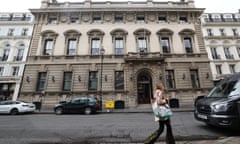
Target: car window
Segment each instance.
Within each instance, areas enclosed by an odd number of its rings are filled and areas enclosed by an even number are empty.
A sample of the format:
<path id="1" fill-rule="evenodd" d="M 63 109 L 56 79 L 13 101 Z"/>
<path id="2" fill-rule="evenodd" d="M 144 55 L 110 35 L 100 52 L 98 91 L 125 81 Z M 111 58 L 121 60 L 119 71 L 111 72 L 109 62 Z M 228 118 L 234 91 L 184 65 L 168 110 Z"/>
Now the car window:
<path id="1" fill-rule="evenodd" d="M 230 97 L 235 96 L 239 96 L 240 94 L 240 79 L 234 86 L 230 94 L 229 95 Z"/>
<path id="2" fill-rule="evenodd" d="M 224 83 L 223 83 L 219 85 L 218 85 L 212 89 L 208 96 L 209 97 L 228 97 L 231 93 L 231 92 L 235 90 L 237 88 L 235 88 L 237 81 L 232 81 Z"/>

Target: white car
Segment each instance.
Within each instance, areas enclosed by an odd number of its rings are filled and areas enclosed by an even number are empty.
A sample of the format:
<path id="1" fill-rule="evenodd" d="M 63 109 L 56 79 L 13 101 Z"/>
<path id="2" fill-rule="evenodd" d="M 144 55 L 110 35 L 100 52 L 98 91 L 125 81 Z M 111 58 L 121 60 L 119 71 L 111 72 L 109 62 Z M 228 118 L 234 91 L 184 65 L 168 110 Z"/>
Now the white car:
<path id="1" fill-rule="evenodd" d="M 34 112 L 36 108 L 34 104 L 33 103 L 29 103 L 20 101 L 1 101 L 0 104 L 0 113 L 3 114 L 8 114 L 15 115 L 21 113 L 32 113 Z"/>

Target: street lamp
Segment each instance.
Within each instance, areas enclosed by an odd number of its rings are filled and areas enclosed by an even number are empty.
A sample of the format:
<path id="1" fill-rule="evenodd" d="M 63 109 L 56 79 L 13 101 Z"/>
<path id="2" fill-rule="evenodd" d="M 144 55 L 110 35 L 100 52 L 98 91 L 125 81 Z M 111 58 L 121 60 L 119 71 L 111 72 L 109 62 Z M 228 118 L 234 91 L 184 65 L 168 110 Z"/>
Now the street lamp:
<path id="1" fill-rule="evenodd" d="M 105 50 L 103 47 L 100 49 L 101 60 L 101 64 L 100 75 L 100 101 L 101 103 L 100 104 L 102 110 L 102 103 L 103 105 L 102 100 L 102 79 L 103 65 L 103 61 Z"/>

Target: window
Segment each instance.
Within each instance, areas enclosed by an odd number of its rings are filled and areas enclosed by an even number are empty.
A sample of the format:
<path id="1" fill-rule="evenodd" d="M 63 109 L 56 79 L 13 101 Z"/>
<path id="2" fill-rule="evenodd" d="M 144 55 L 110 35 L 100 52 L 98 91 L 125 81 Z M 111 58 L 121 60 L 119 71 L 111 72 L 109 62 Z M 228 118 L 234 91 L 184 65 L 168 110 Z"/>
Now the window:
<path id="1" fill-rule="evenodd" d="M 217 74 L 222 74 L 222 72 L 221 65 L 216 65 L 216 70 Z"/>
<path id="2" fill-rule="evenodd" d="M 12 67 L 12 76 L 17 76 L 19 71 L 19 67 Z"/>
<path id="3" fill-rule="evenodd" d="M 230 70 L 230 73 L 233 73 L 231 74 L 236 73 L 235 68 L 235 64 L 230 64 L 229 66 Z"/>
<path id="4" fill-rule="evenodd" d="M 115 74 L 115 90 L 124 90 L 124 72 L 122 71 L 116 71 Z"/>
<path id="5" fill-rule="evenodd" d="M 220 55 L 217 54 L 216 48 L 211 48 L 212 58 L 215 59 L 220 59 L 221 58 Z"/>
<path id="6" fill-rule="evenodd" d="M 8 29 L 7 28 L 3 28 L 3 26 L 0 30 L 0 36 L 6 36 L 8 32 Z"/>
<path id="7" fill-rule="evenodd" d="M 224 48 L 225 55 L 226 59 L 233 59 L 233 55 L 230 54 L 229 48 Z"/>
<path id="8" fill-rule="evenodd" d="M 163 53 L 170 53 L 169 39 L 170 38 L 164 37 L 162 38 L 161 39 L 161 44 Z"/>
<path id="9" fill-rule="evenodd" d="M 63 91 L 71 91 L 72 81 L 72 72 L 64 72 L 64 76 L 63 87 Z"/>
<path id="10" fill-rule="evenodd" d="M 45 41 L 43 55 L 52 55 L 53 43 L 53 39 L 46 39 Z"/>
<path id="11" fill-rule="evenodd" d="M 240 56 L 240 47 L 237 48 L 238 54 L 239 58 Z"/>
<path id="12" fill-rule="evenodd" d="M 51 17 L 53 18 L 49 18 L 48 23 L 51 24 L 57 24 L 57 18 L 55 17 Z"/>
<path id="13" fill-rule="evenodd" d="M 93 71 L 89 73 L 89 81 L 88 90 L 97 90 L 98 78 L 97 76 L 98 72 L 94 71 Z"/>
<path id="14" fill-rule="evenodd" d="M 168 89 L 172 89 L 176 88 L 175 85 L 174 71 L 172 70 L 166 70 L 166 84 Z"/>
<path id="15" fill-rule="evenodd" d="M 73 23 L 79 23 L 80 22 L 79 17 L 75 16 L 71 16 L 70 18 L 70 22 Z"/>
<path id="16" fill-rule="evenodd" d="M 28 32 L 28 29 L 24 28 L 22 31 L 21 35 L 23 36 L 27 36 Z"/>
<path id="17" fill-rule="evenodd" d="M 3 15 L 0 17 L 0 21 L 9 21 L 10 19 L 10 15 Z"/>
<path id="18" fill-rule="evenodd" d="M 18 49 L 18 51 L 17 55 L 15 59 L 17 61 L 21 61 L 23 59 L 24 49 Z"/>
<path id="19" fill-rule="evenodd" d="M 38 78 L 38 82 L 37 91 L 44 91 L 46 82 L 47 74 L 46 72 L 40 72 Z"/>
<path id="20" fill-rule="evenodd" d="M 238 36 L 238 34 L 237 29 L 232 29 L 233 35 L 234 36 Z"/>
<path id="21" fill-rule="evenodd" d="M 221 36 L 225 36 L 225 32 L 224 29 L 218 29 L 220 30 L 220 34 Z"/>
<path id="22" fill-rule="evenodd" d="M 213 36 L 212 29 L 207 29 L 207 32 L 208 36 Z"/>
<path id="23" fill-rule="evenodd" d="M 12 16 L 12 21 L 19 21 L 23 20 L 23 16 L 14 16 L 13 18 Z"/>
<path id="24" fill-rule="evenodd" d="M 10 49 L 5 49 L 4 48 L 3 53 L 2 61 L 7 61 L 9 56 L 9 53 Z"/>
<path id="25" fill-rule="evenodd" d="M 13 36 L 14 30 L 15 29 L 9 29 L 8 32 L 8 36 Z"/>
<path id="26" fill-rule="evenodd" d="M 0 67 L 0 76 L 3 76 L 4 67 Z"/>
<path id="27" fill-rule="evenodd" d="M 179 21 L 181 23 L 187 23 L 187 17 L 180 16 Z"/>
<path id="28" fill-rule="evenodd" d="M 101 17 L 99 16 L 94 16 L 92 20 L 93 23 L 102 23 Z"/>
<path id="29" fill-rule="evenodd" d="M 73 56 L 71 55 L 76 55 L 77 41 L 76 39 L 69 39 L 68 42 L 67 51 L 67 55 Z"/>
<path id="30" fill-rule="evenodd" d="M 143 16 L 137 16 L 136 21 L 138 23 L 145 23 L 145 17 Z"/>
<path id="31" fill-rule="evenodd" d="M 195 88 L 200 88 L 199 76 L 198 75 L 198 70 L 190 70 L 191 79 L 192 87 Z"/>
<path id="32" fill-rule="evenodd" d="M 123 23 L 123 16 L 115 16 L 115 23 Z"/>
<path id="33" fill-rule="evenodd" d="M 92 39 L 91 48 L 91 55 L 99 55 L 100 53 L 100 45 L 101 47 L 100 39 L 98 38 L 94 38 Z"/>
<path id="34" fill-rule="evenodd" d="M 123 55 L 124 53 L 124 42 L 123 38 L 115 38 L 115 54 L 118 55 Z"/>
<path id="35" fill-rule="evenodd" d="M 161 23 L 166 23 L 167 21 L 166 17 L 164 16 L 159 16 L 158 18 L 158 22 Z"/>
<path id="36" fill-rule="evenodd" d="M 191 38 L 187 37 L 185 38 L 184 39 L 184 44 L 186 52 L 187 53 L 193 53 L 192 45 Z"/>
<path id="37" fill-rule="evenodd" d="M 146 37 L 138 37 L 137 41 L 138 49 L 140 53 L 146 53 L 147 51 L 147 42 Z"/>

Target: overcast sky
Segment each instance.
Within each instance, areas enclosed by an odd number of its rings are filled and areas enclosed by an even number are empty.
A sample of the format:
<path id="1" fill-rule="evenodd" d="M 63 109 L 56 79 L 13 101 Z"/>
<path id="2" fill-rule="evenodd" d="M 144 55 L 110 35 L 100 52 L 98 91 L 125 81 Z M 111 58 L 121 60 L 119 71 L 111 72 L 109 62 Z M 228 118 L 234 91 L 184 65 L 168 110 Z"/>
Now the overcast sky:
<path id="1" fill-rule="evenodd" d="M 210 13 L 216 12 L 225 13 L 238 13 L 240 8 L 240 0 L 195 0 L 195 6 L 198 8 L 206 8 L 205 12 Z M 1 0 L 0 3 L 0 12 L 29 12 L 29 9 L 32 8 L 40 8 L 42 0 Z M 91 0 L 94 1 L 147 1 L 145 0 Z M 74 2 L 81 2 L 85 0 L 56 0 L 59 2 L 63 2 L 67 1 Z M 155 1 L 181 1 L 179 0 L 152 0 Z"/>

